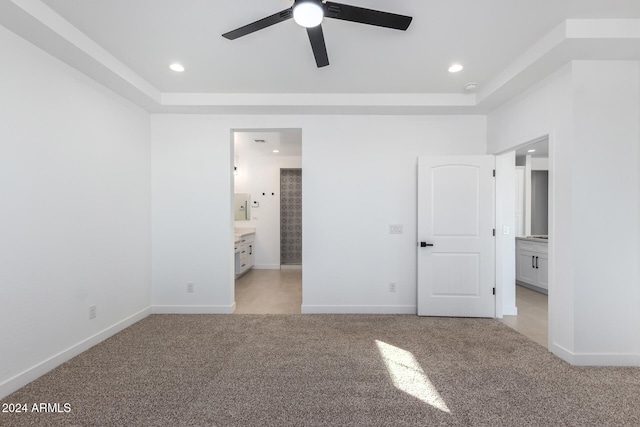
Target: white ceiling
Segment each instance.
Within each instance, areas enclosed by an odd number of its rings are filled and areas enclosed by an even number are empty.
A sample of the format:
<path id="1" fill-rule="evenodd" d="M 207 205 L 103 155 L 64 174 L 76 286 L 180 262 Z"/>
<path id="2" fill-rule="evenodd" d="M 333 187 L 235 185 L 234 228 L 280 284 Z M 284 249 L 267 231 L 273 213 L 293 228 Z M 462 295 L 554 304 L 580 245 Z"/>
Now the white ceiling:
<path id="1" fill-rule="evenodd" d="M 222 38 L 221 34 L 289 7 L 292 2 L 283 0 L 0 0 L 0 23 L 103 84 L 152 112 L 292 113 L 482 113 L 528 87 L 572 59 L 640 59 L 640 0 L 347 0 L 347 4 L 413 16 L 413 22 L 406 32 L 331 19 L 322 22 L 330 63 L 329 67 L 316 68 L 306 31 L 290 20 L 232 41 Z M 466 66 L 462 72 L 450 75 L 446 68 L 455 61 Z M 174 73 L 167 66 L 176 61 L 187 67 L 185 73 Z M 476 93 L 465 93 L 463 86 L 472 81 L 479 84 Z M 630 21 L 613 21 L 609 19 L 634 19 Z"/>
<path id="2" fill-rule="evenodd" d="M 547 137 L 546 137 L 539 140 L 528 143 L 519 147 L 515 151 L 516 157 L 524 157 L 528 155 L 532 157 L 543 158 L 549 158 L 549 141 Z M 530 153 L 529 150 L 536 150 Z"/>
<path id="3" fill-rule="evenodd" d="M 254 129 L 252 130 L 238 130 L 234 131 L 234 155 L 238 160 L 246 157 L 265 156 L 269 157 L 274 156 L 284 157 L 285 156 L 294 156 L 298 157 L 302 155 L 301 147 L 302 137 L 302 129 Z M 273 150 L 279 150 L 275 154 Z"/>

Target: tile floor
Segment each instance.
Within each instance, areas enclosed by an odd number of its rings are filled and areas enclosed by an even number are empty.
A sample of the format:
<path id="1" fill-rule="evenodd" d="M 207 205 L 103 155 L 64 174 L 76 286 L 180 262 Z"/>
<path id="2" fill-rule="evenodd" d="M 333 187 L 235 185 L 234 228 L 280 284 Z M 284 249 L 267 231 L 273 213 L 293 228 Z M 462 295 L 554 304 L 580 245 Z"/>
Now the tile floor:
<path id="1" fill-rule="evenodd" d="M 235 281 L 236 314 L 300 314 L 302 301 L 302 270 L 298 269 L 266 270 L 253 269 Z M 547 347 L 548 314 L 547 307 L 547 296 L 520 286 L 516 286 L 516 305 L 518 309 L 518 316 L 504 316 L 502 322 L 543 346 Z"/>
<path id="2" fill-rule="evenodd" d="M 521 286 L 516 285 L 516 305 L 518 312 L 518 316 L 504 316 L 502 322 L 546 348 L 548 348 L 548 296 Z"/>
<path id="3" fill-rule="evenodd" d="M 236 309 L 235 313 L 240 314 L 300 314 L 302 302 L 302 269 L 264 270 L 252 269 L 235 281 L 235 293 Z"/>

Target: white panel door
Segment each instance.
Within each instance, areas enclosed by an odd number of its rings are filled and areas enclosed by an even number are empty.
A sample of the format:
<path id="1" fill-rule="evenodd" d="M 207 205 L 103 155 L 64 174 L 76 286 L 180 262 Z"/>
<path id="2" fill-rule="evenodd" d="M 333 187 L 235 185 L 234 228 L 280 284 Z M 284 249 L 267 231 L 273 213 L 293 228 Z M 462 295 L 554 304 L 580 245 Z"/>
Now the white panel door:
<path id="1" fill-rule="evenodd" d="M 445 157 L 419 157 L 418 162 L 418 315 L 430 316 L 495 317 L 495 296 L 493 292 L 495 284 L 495 258 L 494 215 L 495 181 L 493 174 L 496 159 L 492 156 L 449 156 Z"/>

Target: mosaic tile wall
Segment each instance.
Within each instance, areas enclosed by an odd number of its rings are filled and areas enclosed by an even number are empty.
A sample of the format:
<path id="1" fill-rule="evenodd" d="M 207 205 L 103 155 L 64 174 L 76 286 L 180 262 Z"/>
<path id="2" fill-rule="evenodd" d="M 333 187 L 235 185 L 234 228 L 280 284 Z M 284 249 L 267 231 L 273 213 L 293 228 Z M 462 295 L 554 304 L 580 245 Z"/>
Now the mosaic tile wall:
<path id="1" fill-rule="evenodd" d="M 281 169 L 281 180 L 280 190 L 281 198 L 280 202 L 281 210 L 280 220 L 281 232 L 281 264 L 302 264 L 302 184 L 301 169 Z"/>

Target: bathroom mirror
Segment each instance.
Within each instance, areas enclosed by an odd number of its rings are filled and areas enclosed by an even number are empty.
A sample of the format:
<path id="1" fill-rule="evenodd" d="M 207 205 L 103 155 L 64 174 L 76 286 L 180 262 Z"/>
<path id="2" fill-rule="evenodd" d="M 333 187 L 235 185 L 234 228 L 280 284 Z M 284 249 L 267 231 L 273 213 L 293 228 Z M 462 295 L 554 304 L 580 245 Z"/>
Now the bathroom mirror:
<path id="1" fill-rule="evenodd" d="M 243 221 L 250 220 L 250 193 L 234 193 L 234 219 L 237 221 Z"/>

